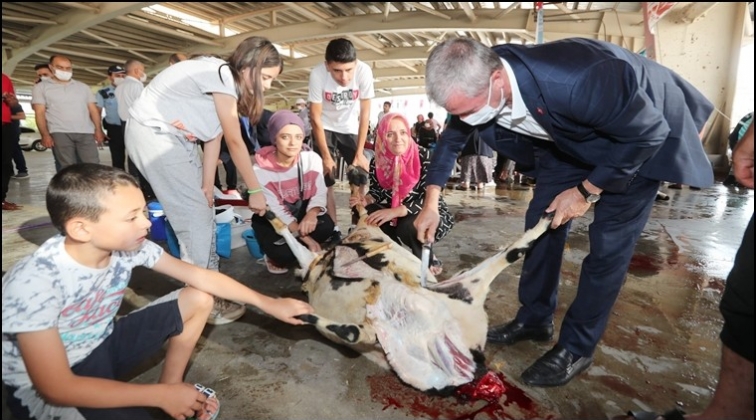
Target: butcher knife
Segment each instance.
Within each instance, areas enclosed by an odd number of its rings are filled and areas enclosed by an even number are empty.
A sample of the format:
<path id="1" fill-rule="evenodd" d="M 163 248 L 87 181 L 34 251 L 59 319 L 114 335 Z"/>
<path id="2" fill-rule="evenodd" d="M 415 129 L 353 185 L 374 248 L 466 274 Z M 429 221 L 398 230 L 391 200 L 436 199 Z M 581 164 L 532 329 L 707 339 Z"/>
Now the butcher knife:
<path id="1" fill-rule="evenodd" d="M 427 277 L 430 262 L 430 258 L 432 243 L 426 242 L 422 248 L 421 259 L 421 263 L 420 282 L 422 287 L 426 287 Z"/>

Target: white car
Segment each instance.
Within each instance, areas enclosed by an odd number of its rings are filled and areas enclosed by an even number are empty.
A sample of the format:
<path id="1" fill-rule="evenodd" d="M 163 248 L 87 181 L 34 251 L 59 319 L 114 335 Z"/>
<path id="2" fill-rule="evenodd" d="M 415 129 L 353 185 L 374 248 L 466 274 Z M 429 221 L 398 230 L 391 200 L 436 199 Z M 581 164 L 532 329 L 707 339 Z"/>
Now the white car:
<path id="1" fill-rule="evenodd" d="M 21 126 L 20 129 L 21 130 L 20 141 L 19 143 L 22 150 L 29 151 L 33 150 L 40 151 L 44 151 L 48 149 L 42 143 L 40 134 L 33 128 Z"/>

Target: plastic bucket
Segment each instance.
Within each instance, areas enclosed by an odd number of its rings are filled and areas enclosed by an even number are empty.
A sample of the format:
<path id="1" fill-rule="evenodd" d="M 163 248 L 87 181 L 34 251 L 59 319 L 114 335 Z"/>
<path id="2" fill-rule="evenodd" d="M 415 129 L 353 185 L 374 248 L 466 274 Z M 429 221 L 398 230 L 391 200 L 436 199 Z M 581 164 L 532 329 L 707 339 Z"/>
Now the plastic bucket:
<path id="1" fill-rule="evenodd" d="M 230 223 L 234 221 L 234 206 L 226 204 L 228 205 L 215 206 L 215 219 L 216 223 Z"/>
<path id="2" fill-rule="evenodd" d="M 242 234 L 242 236 L 246 242 L 247 248 L 250 253 L 253 257 L 258 259 L 263 257 L 263 252 L 260 247 L 260 245 L 256 238 L 255 233 L 253 229 L 246 229 Z"/>
<path id="3" fill-rule="evenodd" d="M 156 201 L 152 201 L 147 204 L 148 212 L 148 216 L 151 223 L 150 232 L 150 238 L 154 241 L 166 241 L 167 237 L 165 223 L 165 214 L 162 205 Z"/>

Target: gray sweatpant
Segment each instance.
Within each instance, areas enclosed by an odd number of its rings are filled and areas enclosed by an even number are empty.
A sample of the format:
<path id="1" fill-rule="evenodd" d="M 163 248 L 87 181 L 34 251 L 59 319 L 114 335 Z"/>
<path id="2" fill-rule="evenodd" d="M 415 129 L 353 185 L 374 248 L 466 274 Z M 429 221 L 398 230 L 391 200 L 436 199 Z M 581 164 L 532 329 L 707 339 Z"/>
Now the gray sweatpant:
<path id="1" fill-rule="evenodd" d="M 76 163 L 100 163 L 99 156 L 98 146 L 92 133 L 51 133 L 54 142 L 53 153 L 55 158 L 60 166 L 59 170 Z"/>
<path id="2" fill-rule="evenodd" d="M 164 208 L 166 218 L 176 234 L 180 247 L 181 259 L 192 264 L 217 271 L 219 267 L 219 258 L 216 252 L 216 245 L 214 209 L 208 206 L 207 200 L 202 191 L 202 158 L 199 145 L 185 140 L 168 133 L 163 133 L 131 119 L 126 123 L 125 142 L 128 155 L 150 184 L 158 200 Z"/>

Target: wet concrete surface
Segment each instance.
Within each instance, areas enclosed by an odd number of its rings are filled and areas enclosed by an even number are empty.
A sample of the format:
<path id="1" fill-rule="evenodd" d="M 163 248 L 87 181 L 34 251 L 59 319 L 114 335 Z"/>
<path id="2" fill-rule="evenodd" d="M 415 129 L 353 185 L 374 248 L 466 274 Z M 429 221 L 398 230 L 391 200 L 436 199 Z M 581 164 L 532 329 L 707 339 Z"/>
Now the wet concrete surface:
<path id="1" fill-rule="evenodd" d="M 656 202 L 652 216 L 636 248 L 627 279 L 590 369 L 561 388 L 531 388 L 520 383 L 519 374 L 554 344 L 522 342 L 512 346 L 488 345 L 484 351 L 488 367 L 502 373 L 507 390 L 501 400 L 469 402 L 424 394 L 401 383 L 396 376 L 350 350 L 326 340 L 312 328 L 287 326 L 250 308 L 243 318 L 229 325 L 206 327 L 185 378 L 216 389 L 221 400 L 221 419 L 557 419 L 605 419 L 632 409 L 666 410 L 678 404 L 686 411 L 695 412 L 704 408 L 716 384 L 719 369 L 721 317 L 717 306 L 744 229 L 753 212 L 753 193 L 718 185 L 700 191 L 663 189 L 671 200 Z M 522 188 L 497 190 L 491 187 L 484 192 L 446 190 L 445 197 L 458 222 L 447 237 L 433 247 L 444 264 L 442 279 L 461 269 L 472 267 L 518 237 L 524 226 L 524 213 L 533 190 Z M 37 194 L 52 174 L 38 170 L 36 180 L 12 180 L 9 200 L 27 205 L 24 212 L 3 212 L 3 271 L 54 233 L 44 210 L 44 195 Z M 221 270 L 263 293 L 305 299 L 293 274 L 271 275 L 242 247 L 234 250 L 230 259 L 222 260 Z M 575 221 L 565 250 L 556 320 L 557 328 L 576 292 L 580 264 L 588 249 L 587 229 L 592 217 L 590 213 Z M 518 310 L 517 283 L 521 266 L 521 261 L 507 268 L 493 283 L 486 305 L 491 325 L 509 321 Z M 180 286 L 175 281 L 144 269 L 136 270 L 131 285 L 139 293 L 152 299 Z M 155 382 L 162 362 L 158 356 L 131 375 L 132 382 Z M 340 226 L 345 232 L 348 226 L 348 190 L 344 184 L 336 184 Z M 30 156 L 41 162 L 45 152 Z"/>

